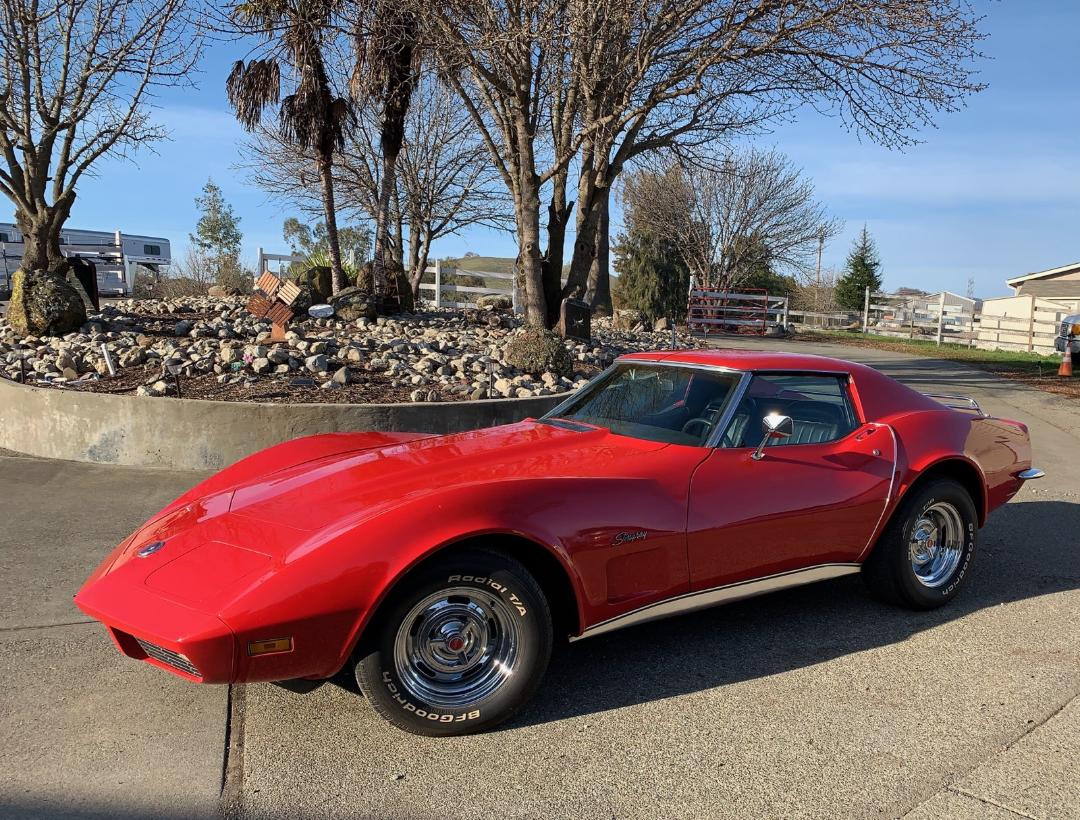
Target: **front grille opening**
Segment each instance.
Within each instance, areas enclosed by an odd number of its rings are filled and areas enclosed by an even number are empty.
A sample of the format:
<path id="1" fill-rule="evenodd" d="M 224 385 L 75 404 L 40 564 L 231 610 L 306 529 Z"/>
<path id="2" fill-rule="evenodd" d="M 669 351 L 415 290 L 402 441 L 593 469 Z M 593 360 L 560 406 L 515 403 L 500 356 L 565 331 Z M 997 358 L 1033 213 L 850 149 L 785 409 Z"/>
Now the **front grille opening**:
<path id="1" fill-rule="evenodd" d="M 164 664 L 184 672 L 189 675 L 196 677 L 201 677 L 198 669 L 184 655 L 167 649 L 140 638 L 135 637 L 135 640 L 148 657 L 152 658 Z"/>

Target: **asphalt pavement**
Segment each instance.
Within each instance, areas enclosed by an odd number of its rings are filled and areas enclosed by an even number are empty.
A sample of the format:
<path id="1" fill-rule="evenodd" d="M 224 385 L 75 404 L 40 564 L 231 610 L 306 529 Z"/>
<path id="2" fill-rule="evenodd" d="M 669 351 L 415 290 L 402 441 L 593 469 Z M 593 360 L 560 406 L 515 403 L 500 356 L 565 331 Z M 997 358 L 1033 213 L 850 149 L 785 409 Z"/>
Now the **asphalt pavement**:
<path id="1" fill-rule="evenodd" d="M 962 366 L 871 350 L 800 344 L 797 349 L 863 360 L 920 388 L 973 394 L 989 412 L 1029 424 L 1038 465 L 1049 474 L 989 518 L 969 584 L 950 606 L 927 614 L 897 610 L 870 599 L 854 576 L 580 641 L 559 650 L 535 701 L 510 724 L 482 736 L 453 739 L 418 738 L 398 731 L 380 719 L 344 676 L 304 695 L 266 684 L 233 689 L 194 686 L 118 655 L 97 625 L 87 624 L 69 600 L 79 583 L 115 541 L 201 476 L 0 456 L 0 586 L 3 704 L 0 711 L 5 777 L 0 780 L 0 814 L 12 816 L 187 816 L 437 818 L 872 817 L 1080 818 L 1080 431 L 1075 404 Z"/>

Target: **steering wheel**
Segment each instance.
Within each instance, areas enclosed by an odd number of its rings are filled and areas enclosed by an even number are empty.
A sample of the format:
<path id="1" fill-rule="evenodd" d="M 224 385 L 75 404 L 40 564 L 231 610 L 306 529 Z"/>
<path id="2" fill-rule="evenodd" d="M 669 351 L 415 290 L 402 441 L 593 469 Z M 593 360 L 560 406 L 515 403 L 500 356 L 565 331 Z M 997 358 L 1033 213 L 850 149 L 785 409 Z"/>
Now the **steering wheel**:
<path id="1" fill-rule="evenodd" d="M 713 422 L 705 418 L 697 417 L 690 420 L 683 425 L 681 432 L 691 434 L 697 424 L 703 428 L 698 435 L 703 439 L 707 437 L 713 426 Z"/>

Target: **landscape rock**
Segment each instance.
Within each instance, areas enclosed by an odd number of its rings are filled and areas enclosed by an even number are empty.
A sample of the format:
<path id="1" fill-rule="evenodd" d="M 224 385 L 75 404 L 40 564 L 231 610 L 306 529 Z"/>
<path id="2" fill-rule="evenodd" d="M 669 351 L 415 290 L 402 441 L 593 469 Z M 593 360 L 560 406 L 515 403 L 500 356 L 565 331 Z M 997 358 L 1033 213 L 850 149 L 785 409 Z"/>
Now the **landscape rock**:
<path id="1" fill-rule="evenodd" d="M 618 330 L 631 330 L 644 324 L 644 315 L 638 310 L 623 309 L 616 310 L 612 319 L 614 328 Z"/>
<path id="2" fill-rule="evenodd" d="M 87 320 L 85 305 L 81 296 L 62 276 L 46 271 L 24 271 L 20 269 L 12 277 L 12 293 L 7 312 L 7 319 L 14 331 L 21 336 L 60 336 L 78 330 Z"/>
<path id="3" fill-rule="evenodd" d="M 357 287 L 349 287 L 344 289 L 330 299 L 328 303 L 334 308 L 336 318 L 345 322 L 354 322 L 362 318 L 370 320 L 375 319 L 377 315 L 376 303 L 374 298 L 369 292 Z"/>
<path id="4" fill-rule="evenodd" d="M 512 297 L 507 295 L 497 294 L 485 294 L 476 299 L 476 306 L 481 309 L 501 310 L 504 311 L 512 310 L 513 304 Z"/>
<path id="5" fill-rule="evenodd" d="M 293 280 L 298 284 L 309 289 L 311 297 L 319 302 L 328 302 L 332 294 L 332 272 L 330 267 L 314 266 L 295 275 Z M 295 301 L 292 307 L 295 312 L 299 312 Z M 302 309 L 306 311 L 310 304 Z"/>
<path id="6" fill-rule="evenodd" d="M 136 386 L 145 378 L 161 379 L 171 389 L 172 376 L 161 376 L 172 362 L 184 379 L 203 377 L 234 392 L 246 386 L 274 381 L 282 386 L 339 389 L 359 384 L 408 388 L 401 398 L 419 390 L 425 401 L 560 394 L 577 388 L 622 353 L 669 347 L 671 332 L 617 330 L 609 317 L 594 318 L 592 342 L 564 341 L 547 332 L 521 328 L 521 318 L 492 310 L 429 309 L 407 317 L 381 317 L 344 321 L 338 316 L 318 320 L 299 316 L 291 322 L 284 342 L 270 342 L 267 321 L 254 318 L 240 299 L 199 296 L 168 299 L 125 300 L 105 303 L 73 332 L 61 337 L 18 333 L 0 317 L 0 376 L 19 379 L 24 371 L 27 383 L 63 385 L 82 375 L 110 376 L 101 347 L 106 344 L 119 376 L 134 370 Z M 143 383 L 139 395 L 157 395 L 153 384 Z M 680 331 L 676 340 L 681 347 L 695 343 Z M 181 385 L 184 396 L 198 396 L 198 388 Z M 499 320 L 499 327 L 486 324 L 491 318 Z"/>

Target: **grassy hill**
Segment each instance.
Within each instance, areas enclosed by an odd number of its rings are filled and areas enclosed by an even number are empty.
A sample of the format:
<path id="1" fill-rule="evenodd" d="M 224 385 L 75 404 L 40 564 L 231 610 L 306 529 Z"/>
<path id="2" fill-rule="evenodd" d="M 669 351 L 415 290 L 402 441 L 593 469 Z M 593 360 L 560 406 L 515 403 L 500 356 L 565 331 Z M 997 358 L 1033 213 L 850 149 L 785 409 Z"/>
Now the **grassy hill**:
<path id="1" fill-rule="evenodd" d="M 510 257 L 476 256 L 472 256 L 448 261 L 444 264 L 455 267 L 462 271 L 478 271 L 498 273 L 512 273 L 514 269 L 515 259 Z"/>

